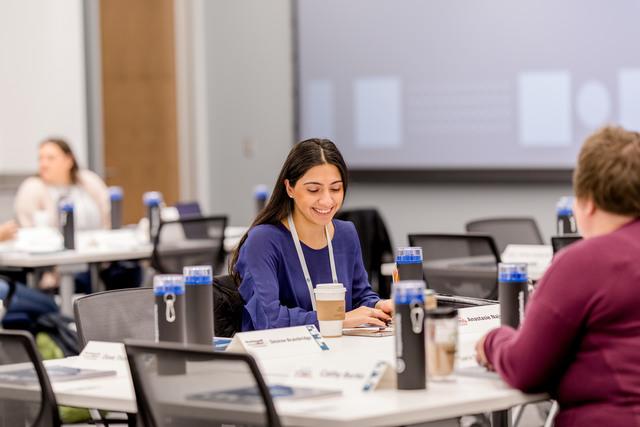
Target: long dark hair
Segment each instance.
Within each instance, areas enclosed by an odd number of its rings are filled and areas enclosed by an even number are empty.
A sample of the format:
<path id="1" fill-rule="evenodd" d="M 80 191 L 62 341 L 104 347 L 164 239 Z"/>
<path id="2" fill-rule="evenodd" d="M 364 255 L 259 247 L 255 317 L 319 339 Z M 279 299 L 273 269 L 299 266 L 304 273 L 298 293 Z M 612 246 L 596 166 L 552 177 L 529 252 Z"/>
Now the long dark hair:
<path id="1" fill-rule="evenodd" d="M 298 143 L 290 151 L 282 167 L 269 200 L 265 207 L 255 218 L 249 229 L 262 224 L 277 224 L 293 211 L 294 201 L 288 195 L 284 183 L 287 179 L 291 186 L 295 186 L 298 180 L 310 169 L 316 166 L 327 164 L 333 165 L 337 167 L 341 176 L 345 196 L 348 185 L 348 176 L 346 163 L 335 144 L 327 139 L 312 138 Z M 248 230 L 241 239 L 229 263 L 229 273 L 233 278 L 236 284 L 240 284 L 241 279 L 235 268 L 238 260 L 240 249 L 248 237 Z"/>
<path id="2" fill-rule="evenodd" d="M 47 138 L 40 144 L 40 148 L 46 144 L 52 144 L 57 146 L 64 154 L 72 159 L 72 166 L 70 170 L 70 179 L 73 184 L 76 184 L 78 180 L 78 175 L 79 167 L 77 161 L 73 152 L 70 146 L 64 139 L 58 138 Z"/>

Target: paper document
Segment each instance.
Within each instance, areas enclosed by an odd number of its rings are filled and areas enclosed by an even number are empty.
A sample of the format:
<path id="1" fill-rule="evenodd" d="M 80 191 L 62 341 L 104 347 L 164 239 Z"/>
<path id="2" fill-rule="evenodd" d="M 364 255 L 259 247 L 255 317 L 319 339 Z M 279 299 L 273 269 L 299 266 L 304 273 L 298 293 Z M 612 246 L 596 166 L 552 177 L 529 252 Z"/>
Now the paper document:
<path id="1" fill-rule="evenodd" d="M 85 369 L 63 366 L 47 366 L 46 369 L 51 382 L 78 380 L 106 376 L 116 375 L 116 370 L 103 370 Z M 34 367 L 30 367 L 9 371 L 0 372 L 0 382 L 24 385 L 31 385 L 39 383 Z"/>
<path id="2" fill-rule="evenodd" d="M 239 404 L 255 404 L 261 402 L 262 398 L 257 387 L 247 387 L 227 390 L 220 390 L 195 394 L 187 396 L 187 399 L 213 402 Z M 299 387 L 295 387 L 283 385 L 269 385 L 269 392 L 274 399 L 301 399 L 332 396 L 337 396 L 341 395 L 341 390 L 333 390 Z"/>

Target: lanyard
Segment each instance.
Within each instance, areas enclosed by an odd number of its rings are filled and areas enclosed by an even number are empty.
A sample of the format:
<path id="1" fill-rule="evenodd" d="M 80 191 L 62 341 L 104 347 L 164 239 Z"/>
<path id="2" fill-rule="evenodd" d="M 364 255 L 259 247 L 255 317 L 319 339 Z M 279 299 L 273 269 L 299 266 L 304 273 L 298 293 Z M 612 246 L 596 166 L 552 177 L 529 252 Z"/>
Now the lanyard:
<path id="1" fill-rule="evenodd" d="M 316 303 L 313 286 L 305 259 L 294 222 L 291 214 L 288 215 L 288 223 L 289 227 L 303 272 L 310 296 L 313 310 L 316 311 Z M 333 283 L 339 283 L 337 276 L 332 245 L 331 239 L 329 233 L 328 224 L 325 228 L 325 231 L 328 247 L 331 271 Z"/>

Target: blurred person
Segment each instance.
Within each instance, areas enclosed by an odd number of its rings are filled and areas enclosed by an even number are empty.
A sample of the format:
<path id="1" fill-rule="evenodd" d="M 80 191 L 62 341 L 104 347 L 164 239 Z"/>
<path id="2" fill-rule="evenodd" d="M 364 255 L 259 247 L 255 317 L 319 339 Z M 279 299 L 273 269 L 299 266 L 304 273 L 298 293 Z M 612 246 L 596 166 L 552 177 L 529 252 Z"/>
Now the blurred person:
<path id="1" fill-rule="evenodd" d="M 58 204 L 62 198 L 68 198 L 73 202 L 74 206 L 75 225 L 77 230 L 84 230 L 110 228 L 110 204 L 108 191 L 106 185 L 98 175 L 86 169 L 80 169 L 76 159 L 68 143 L 61 139 L 50 138 L 41 143 L 39 150 L 38 167 L 38 175 L 27 178 L 20 186 L 15 199 L 15 211 L 20 226 L 27 227 L 37 225 L 37 212 L 46 212 L 46 224 L 53 227 L 58 227 Z"/>
<path id="2" fill-rule="evenodd" d="M 525 392 L 548 392 L 559 404 L 560 410 L 555 422 L 555 426 L 640 426 L 640 147 L 640 134 L 617 127 L 605 127 L 588 137 L 580 152 L 573 179 L 575 197 L 574 211 L 578 227 L 584 239 L 560 251 L 536 287 L 526 308 L 524 321 L 518 331 L 506 326 L 490 331 L 476 345 L 477 360 L 481 364 L 497 371 L 508 384 Z"/>
<path id="3" fill-rule="evenodd" d="M 10 220 L 0 224 L 0 242 L 13 239 L 16 236 L 18 227 L 16 221 Z"/>

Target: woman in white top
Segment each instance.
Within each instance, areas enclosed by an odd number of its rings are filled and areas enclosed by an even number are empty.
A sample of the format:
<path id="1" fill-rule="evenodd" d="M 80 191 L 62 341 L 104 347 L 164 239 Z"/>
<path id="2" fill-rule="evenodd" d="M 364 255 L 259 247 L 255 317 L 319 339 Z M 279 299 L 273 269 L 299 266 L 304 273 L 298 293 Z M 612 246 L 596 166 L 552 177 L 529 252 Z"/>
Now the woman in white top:
<path id="1" fill-rule="evenodd" d="M 15 200 L 15 210 L 18 221 L 21 226 L 47 225 L 57 227 L 58 223 L 58 204 L 62 198 L 68 198 L 74 203 L 75 225 L 78 230 L 110 228 L 110 204 L 108 191 L 106 186 L 100 177 L 91 171 L 84 169 L 80 170 L 74 155 L 66 140 L 50 138 L 46 140 L 40 145 L 39 154 L 39 166 L 38 175 L 26 179 L 19 188 Z"/>

